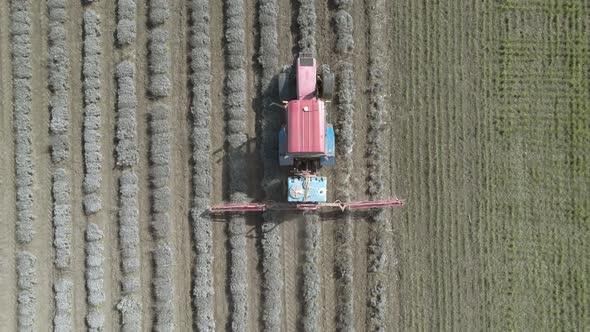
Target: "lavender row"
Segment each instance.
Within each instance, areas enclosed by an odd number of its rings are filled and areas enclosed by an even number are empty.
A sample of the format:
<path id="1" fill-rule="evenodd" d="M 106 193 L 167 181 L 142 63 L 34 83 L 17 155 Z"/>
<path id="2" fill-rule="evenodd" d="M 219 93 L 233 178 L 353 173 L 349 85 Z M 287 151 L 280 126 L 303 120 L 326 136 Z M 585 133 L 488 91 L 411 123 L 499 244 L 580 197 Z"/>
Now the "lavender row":
<path id="1" fill-rule="evenodd" d="M 164 104 L 157 103 L 151 109 L 150 134 L 150 175 L 152 194 L 152 219 L 151 223 L 152 235 L 159 243 L 152 253 L 154 264 L 153 292 L 154 296 L 155 324 L 157 331 L 172 331 L 174 327 L 172 304 L 173 293 L 172 282 L 172 253 L 167 241 L 170 231 L 170 221 L 169 215 L 171 194 L 168 184 L 170 169 L 169 163 L 170 159 L 170 130 L 168 120 L 169 108 Z"/>
<path id="2" fill-rule="evenodd" d="M 385 1 L 379 0 L 370 8 L 369 21 L 370 38 L 369 43 L 369 65 L 370 101 L 367 163 L 369 179 L 369 198 L 374 199 L 383 199 L 385 194 L 384 181 L 384 167 L 386 154 L 383 153 L 382 148 L 385 144 L 385 138 L 388 134 L 384 125 L 384 118 L 386 114 L 385 101 L 386 92 L 384 71 L 386 67 L 385 58 L 387 51 L 382 41 L 384 37 L 383 28 Z M 369 328 L 376 331 L 386 331 L 387 299 L 383 277 L 387 272 L 387 249 L 390 247 L 387 242 L 387 217 L 384 211 L 377 211 L 371 215 L 371 222 L 369 231 L 368 262 L 368 272 L 375 277 L 369 279 L 369 297 L 368 306 Z"/>
<path id="3" fill-rule="evenodd" d="M 58 168 L 54 171 L 52 187 L 53 199 L 53 218 L 54 236 L 55 258 L 54 262 L 56 267 L 63 270 L 68 268 L 70 264 L 71 248 L 72 222 L 70 200 L 70 191 L 69 178 L 67 172 L 62 168 Z"/>
<path id="4" fill-rule="evenodd" d="M 19 243 L 29 243 L 33 238 L 35 234 L 33 211 L 33 179 L 34 173 L 32 155 L 31 130 L 30 116 L 32 99 L 31 86 L 32 69 L 31 64 L 31 44 L 30 40 L 31 28 L 31 21 L 28 11 L 29 1 L 13 0 L 11 4 L 12 55 L 13 87 L 13 106 L 15 145 L 16 191 L 16 208 L 17 212 L 16 227 L 16 238 Z"/>
<path id="5" fill-rule="evenodd" d="M 173 265 L 172 250 L 167 243 L 159 243 L 153 251 L 154 269 L 153 285 L 154 291 L 156 319 L 154 329 L 157 331 L 174 331 L 173 298 L 172 263 Z"/>
<path id="6" fill-rule="evenodd" d="M 350 190 L 350 174 L 353 174 L 353 160 L 352 156 L 354 137 L 353 127 L 355 88 L 353 67 L 351 55 L 354 49 L 353 30 L 353 22 L 352 17 L 349 13 L 350 5 L 342 2 L 335 1 L 335 5 L 340 8 L 333 16 L 333 25 L 336 37 L 335 50 L 338 60 L 336 71 L 339 83 L 336 88 L 336 106 L 338 138 L 338 175 L 336 179 L 336 183 L 338 198 L 345 201 L 350 201 L 352 197 Z M 354 299 L 353 276 L 354 266 L 351 245 L 353 241 L 352 220 L 351 215 L 347 213 L 344 217 L 344 221 L 336 224 L 334 237 L 335 247 L 334 267 L 336 283 L 336 329 L 343 331 L 354 331 Z"/>
<path id="7" fill-rule="evenodd" d="M 37 283 L 36 264 L 36 257 L 32 254 L 26 251 L 21 251 L 17 253 L 16 261 L 17 279 L 18 294 L 17 303 L 17 314 L 18 332 L 32 331 L 36 331 L 36 324 L 35 319 L 37 307 L 37 301 L 33 287 Z"/>
<path id="8" fill-rule="evenodd" d="M 122 320 L 122 331 L 138 331 L 141 327 L 141 305 L 138 300 L 139 278 L 140 257 L 138 248 L 139 244 L 139 220 L 138 199 L 138 178 L 133 169 L 128 168 L 123 170 L 119 182 L 119 243 L 121 259 L 122 276 L 121 287 L 122 298 L 117 305 L 117 309 L 121 312 Z"/>
<path id="9" fill-rule="evenodd" d="M 167 44 L 169 37 L 168 32 L 161 27 L 157 27 L 149 31 L 150 37 L 148 47 L 149 52 L 148 57 L 150 80 L 148 88 L 149 91 L 152 96 L 158 98 L 169 96 L 172 88 L 172 85 L 169 76 L 169 69 L 170 63 Z"/>
<path id="10" fill-rule="evenodd" d="M 72 308 L 73 288 L 73 284 L 72 280 L 66 277 L 60 277 L 54 282 L 55 306 L 55 313 L 53 322 L 54 326 L 53 331 L 58 332 L 72 331 Z"/>
<path id="11" fill-rule="evenodd" d="M 191 102 L 192 124 L 192 144 L 193 174 L 192 178 L 193 188 L 193 199 L 191 211 L 195 249 L 193 303 L 195 309 L 194 324 L 198 331 L 215 331 L 213 273 L 212 232 L 211 221 L 206 212 L 210 204 L 211 180 L 211 174 L 209 152 L 211 142 L 209 129 L 211 117 L 210 85 L 211 81 L 211 63 L 209 29 L 209 0 L 191 0 L 190 4 L 191 14 L 190 55 L 190 78 L 192 89 Z"/>
<path id="12" fill-rule="evenodd" d="M 302 278 L 301 282 L 302 300 L 301 307 L 302 311 L 301 322 L 302 329 L 305 331 L 315 331 L 319 330 L 320 322 L 320 309 L 319 301 L 321 292 L 320 287 L 321 280 L 318 266 L 320 237 L 321 232 L 320 219 L 318 213 L 314 213 L 305 215 L 303 238 L 303 246 L 301 255 L 302 267 Z M 316 44 L 315 40 L 316 22 L 315 0 L 299 0 L 299 8 L 297 20 L 299 28 L 299 48 L 300 52 L 309 53 L 314 56 L 316 55 Z"/>
<path id="13" fill-rule="evenodd" d="M 135 69 L 134 64 L 127 60 L 124 60 L 117 65 L 116 72 L 118 86 L 117 105 L 116 154 L 117 158 L 116 162 L 117 166 L 124 167 L 136 166 L 138 157 L 137 142 L 137 133 L 136 110 L 137 102 L 135 84 Z"/>
<path id="14" fill-rule="evenodd" d="M 32 98 L 30 85 L 32 76 L 31 57 L 32 57 L 30 37 L 31 31 L 31 21 L 28 10 L 29 2 L 25 0 L 12 0 L 10 4 L 11 16 L 13 93 L 13 107 L 15 143 L 16 193 L 16 207 L 17 211 L 16 228 L 16 238 L 19 243 L 24 244 L 29 243 L 35 237 L 35 228 L 33 222 L 33 178 L 34 174 L 32 156 L 30 115 Z M 36 327 L 35 321 L 37 302 L 34 287 L 37 281 L 36 276 L 36 257 L 29 252 L 22 250 L 16 254 L 16 265 L 18 296 L 17 301 L 17 325 L 18 331 L 34 331 Z"/>
<path id="15" fill-rule="evenodd" d="M 244 46 L 245 35 L 244 26 L 244 13 L 243 0 L 228 0 L 225 4 L 225 47 L 226 67 L 224 108 L 226 113 L 226 141 L 228 145 L 229 183 L 230 200 L 235 203 L 246 201 L 247 197 L 246 193 L 247 189 L 246 173 L 243 168 L 247 163 L 245 159 L 243 150 L 246 142 L 246 111 L 245 107 L 246 89 L 246 82 Z M 230 323 L 233 331 L 246 331 L 248 318 L 248 283 L 245 228 L 245 219 L 243 215 L 237 215 L 232 217 L 227 229 L 229 241 L 230 259 L 229 273 Z"/>
<path id="16" fill-rule="evenodd" d="M 272 106 L 276 90 L 272 88 L 276 85 L 274 77 L 278 68 L 278 35 L 277 31 L 278 11 L 276 0 L 259 0 L 260 47 L 258 61 L 262 69 L 262 74 L 260 85 L 263 107 L 261 159 L 263 160 L 264 171 L 263 188 L 267 199 L 275 199 L 279 192 L 277 184 L 281 182 L 276 159 L 276 152 L 278 148 L 276 133 L 278 132 L 280 123 L 280 114 Z M 281 262 L 280 258 L 281 242 L 280 227 L 277 227 L 279 221 L 276 213 L 268 212 L 263 214 L 264 221 L 261 227 L 262 261 L 262 297 L 261 310 L 262 328 L 266 331 L 276 331 L 281 329 L 281 318 L 282 300 L 281 291 L 283 287 Z"/>
<path id="17" fill-rule="evenodd" d="M 66 160 L 69 156 L 70 150 L 68 138 L 69 122 L 69 52 L 67 45 L 65 22 L 66 21 L 65 8 L 66 0 L 52 0 L 47 2 L 49 14 L 49 29 L 48 36 L 49 40 L 48 55 L 48 78 L 49 88 L 51 92 L 49 103 L 51 112 L 50 129 L 51 155 L 53 162 L 60 162 Z"/>
<path id="18" fill-rule="evenodd" d="M 83 187 L 84 195 L 84 208 L 87 215 L 93 214 L 97 212 L 101 209 L 102 205 L 99 192 L 102 180 L 101 171 L 102 167 L 101 140 L 100 132 L 101 122 L 101 112 L 99 104 L 100 98 L 100 62 L 102 53 L 100 43 L 100 20 L 97 14 L 91 10 L 86 10 L 84 14 L 84 41 L 83 70 L 84 84 L 83 82 L 85 110 L 84 108 L 84 155 L 85 171 Z"/>
<path id="19" fill-rule="evenodd" d="M 135 42 L 136 36 L 136 19 L 137 5 L 135 0 L 118 0 L 117 5 L 117 27 L 116 31 L 117 39 L 119 46 L 123 46 L 128 45 Z"/>
<path id="20" fill-rule="evenodd" d="M 86 318 L 88 328 L 92 331 L 99 331 L 103 329 L 105 318 L 101 311 L 101 308 L 105 302 L 105 295 L 104 264 L 105 259 L 104 254 L 104 247 L 103 240 L 104 236 L 100 226 L 94 223 L 88 223 L 86 231 L 86 268 L 85 275 L 86 281 L 88 312 Z"/>

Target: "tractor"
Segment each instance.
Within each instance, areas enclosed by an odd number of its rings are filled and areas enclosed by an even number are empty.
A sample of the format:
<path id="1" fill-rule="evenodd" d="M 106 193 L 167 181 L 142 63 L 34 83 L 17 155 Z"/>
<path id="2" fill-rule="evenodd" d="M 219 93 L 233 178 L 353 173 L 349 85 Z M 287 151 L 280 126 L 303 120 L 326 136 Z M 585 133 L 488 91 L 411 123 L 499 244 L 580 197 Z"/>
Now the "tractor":
<path id="1" fill-rule="evenodd" d="M 292 67 L 278 75 L 278 94 L 286 114 L 287 123 L 282 126 L 278 134 L 279 147 L 277 156 L 279 165 L 290 169 L 286 187 L 286 202 L 249 203 L 217 205 L 210 208 L 211 213 L 277 210 L 295 210 L 308 211 L 322 208 L 353 209 L 367 209 L 403 206 L 404 201 L 395 199 L 374 201 L 354 202 L 328 201 L 327 177 L 319 175 L 322 166 L 335 166 L 335 133 L 332 125 L 326 122 L 326 105 L 331 102 L 335 86 L 335 77 L 325 65 L 318 70 L 317 60 L 309 54 L 301 53 Z"/>

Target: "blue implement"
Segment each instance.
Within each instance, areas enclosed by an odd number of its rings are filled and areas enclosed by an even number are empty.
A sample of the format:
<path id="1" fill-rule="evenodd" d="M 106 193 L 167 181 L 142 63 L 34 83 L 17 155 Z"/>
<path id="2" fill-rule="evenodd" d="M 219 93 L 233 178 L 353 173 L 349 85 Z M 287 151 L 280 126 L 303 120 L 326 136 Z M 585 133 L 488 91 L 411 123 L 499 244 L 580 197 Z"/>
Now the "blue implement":
<path id="1" fill-rule="evenodd" d="M 288 177 L 288 202 L 326 202 L 327 198 L 327 181 L 326 177 L 317 177 L 314 176 L 310 177 Z"/>
<path id="2" fill-rule="evenodd" d="M 326 131 L 326 155 L 320 158 L 320 162 L 321 166 L 335 166 L 335 137 L 334 130 L 332 125 L 328 125 Z"/>
<path id="3" fill-rule="evenodd" d="M 287 137 L 286 128 L 285 126 L 281 127 L 281 128 L 279 132 L 279 165 L 282 166 L 293 166 L 294 162 L 294 161 L 293 157 L 287 155 Z"/>

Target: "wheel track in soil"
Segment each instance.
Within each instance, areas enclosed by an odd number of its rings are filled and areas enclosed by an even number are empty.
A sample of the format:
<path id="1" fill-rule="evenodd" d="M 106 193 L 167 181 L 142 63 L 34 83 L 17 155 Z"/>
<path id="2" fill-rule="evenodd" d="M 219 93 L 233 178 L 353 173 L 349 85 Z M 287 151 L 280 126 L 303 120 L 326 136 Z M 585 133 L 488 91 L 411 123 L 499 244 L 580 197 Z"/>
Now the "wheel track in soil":
<path id="1" fill-rule="evenodd" d="M 281 250 L 283 288 L 282 292 L 283 300 L 283 307 L 281 311 L 283 312 L 282 327 L 284 331 L 293 331 L 298 329 L 298 318 L 300 315 L 298 286 L 299 280 L 299 258 L 297 253 L 300 251 L 298 236 L 299 236 L 298 225 L 294 220 L 293 216 L 288 213 L 280 214 L 282 222 L 276 227 L 280 227 L 282 245 Z M 277 29 L 278 33 L 278 41 L 280 58 L 279 65 L 279 70 L 284 65 L 292 63 L 293 58 L 293 49 L 297 46 L 297 42 L 291 31 L 296 23 L 296 13 L 293 3 L 289 0 L 278 0 L 278 8 L 279 12 Z M 281 176 L 285 176 L 284 171 L 279 171 Z"/>
<path id="2" fill-rule="evenodd" d="M 29 1 L 29 15 L 31 19 L 31 39 L 32 55 L 31 59 L 32 69 L 31 90 L 43 93 L 33 93 L 30 117 L 31 124 L 32 150 L 32 156 L 34 167 L 34 173 L 33 184 L 35 188 L 33 208 L 34 223 L 36 230 L 36 235 L 30 245 L 23 247 L 37 257 L 37 264 L 35 268 L 37 272 L 37 284 L 33 287 L 37 301 L 35 320 L 37 328 L 42 329 L 43 322 L 53 322 L 53 314 L 55 306 L 53 295 L 54 272 L 53 267 L 54 250 L 52 245 L 53 241 L 52 216 L 51 173 L 51 164 L 49 152 L 49 123 L 47 77 L 48 73 L 47 66 L 47 55 L 48 47 L 47 42 L 48 18 L 45 14 L 47 9 L 46 3 Z M 50 328 L 53 323 L 49 323 L 45 327 Z"/>
<path id="3" fill-rule="evenodd" d="M 90 221 L 95 220 L 101 227 L 104 233 L 103 241 L 105 250 L 105 262 L 111 262 L 103 265 L 105 276 L 104 280 L 105 294 L 105 304 L 102 312 L 105 316 L 105 329 L 116 330 L 120 327 L 120 317 L 116 309 L 116 305 L 121 297 L 119 282 L 121 275 L 119 267 L 121 263 L 119 252 L 117 216 L 118 202 L 118 178 L 120 173 L 115 164 L 114 151 L 116 115 L 116 88 L 114 82 L 115 67 L 119 60 L 120 54 L 115 46 L 116 42 L 114 38 L 116 27 L 116 2 L 104 1 L 86 7 L 96 10 L 100 20 L 102 54 L 101 65 L 101 99 L 99 103 L 101 110 L 101 150 L 103 158 L 102 165 L 102 178 L 101 191 L 102 209 L 94 216 L 87 219 Z"/>
<path id="4" fill-rule="evenodd" d="M 321 234 L 316 263 L 319 271 L 321 287 L 318 300 L 319 314 L 319 329 L 327 331 L 331 331 L 336 330 L 335 322 L 337 301 L 336 292 L 336 284 L 334 276 L 334 264 L 335 250 L 334 239 L 335 221 L 328 218 L 322 218 L 321 215 L 317 226 Z M 333 52 L 333 47 L 335 36 L 332 21 L 332 12 L 328 1 L 316 1 L 315 6 L 316 14 L 315 41 L 318 65 L 326 64 L 330 65 L 330 70 L 334 73 L 335 67 Z M 334 188 L 336 170 L 332 167 L 322 169 L 323 176 L 328 176 L 328 192 L 336 192 L 329 187 Z M 335 103 L 331 103 L 326 106 L 327 117 L 335 126 Z"/>
<path id="5" fill-rule="evenodd" d="M 224 53 L 224 40 L 223 1 L 209 1 L 210 22 L 209 26 L 211 63 L 211 147 L 212 161 L 211 176 L 212 180 L 211 204 L 221 203 L 225 197 L 224 193 L 228 191 L 224 171 L 224 150 L 225 128 L 223 105 L 223 96 L 225 69 L 223 61 L 212 61 Z M 219 218 L 220 222 L 213 222 L 213 243 L 212 253 L 214 257 L 213 269 L 215 301 L 214 299 L 216 328 L 226 329 L 229 311 L 229 301 L 226 290 L 228 269 L 227 265 L 228 251 L 226 247 L 227 239 L 225 230 L 226 226 L 226 218 Z"/>
<path id="6" fill-rule="evenodd" d="M 262 99 L 259 93 L 258 84 L 260 80 L 260 74 L 258 60 L 258 47 L 260 43 L 259 35 L 258 10 L 257 0 L 244 0 L 244 22 L 245 38 L 244 69 L 246 73 L 245 91 L 246 95 L 245 103 L 246 121 L 245 133 L 250 140 L 246 145 L 245 159 L 248 166 L 247 193 L 250 198 L 259 197 L 262 191 L 261 185 L 263 175 L 262 168 L 258 165 L 260 161 L 260 155 L 257 150 L 257 128 L 262 115 Z M 260 324 L 261 286 L 260 259 L 261 245 L 258 232 L 263 219 L 261 214 L 253 214 L 246 217 L 246 236 L 247 270 L 247 295 L 249 322 L 248 329 L 252 331 L 258 331 L 262 329 Z M 259 104 L 253 104 L 255 100 Z"/>
<path id="7" fill-rule="evenodd" d="M 0 233 L 0 243 L 4 243 L 0 250 L 0 278 L 7 287 L 3 287 L 0 293 L 0 303 L 6 304 L 0 314 L 0 319 L 9 330 L 17 330 L 17 292 L 12 290 L 17 283 L 16 267 L 15 260 L 18 248 L 14 228 L 10 223 L 16 223 L 16 184 L 15 145 L 13 123 L 14 111 L 13 107 L 12 62 L 12 49 L 11 20 L 9 15 L 0 15 L 0 45 L 6 45 L 0 49 L 0 139 L 3 143 L 0 148 L 0 152 L 5 158 L 0 159 L 0 171 L 2 175 L 0 182 L 4 192 L 0 205 L 0 215 L 4 216 L 0 226 L 7 231 Z M 11 13 L 10 1 L 2 1 L 0 5 L 0 13 Z"/>
<path id="8" fill-rule="evenodd" d="M 401 40 L 402 20 L 400 19 L 401 11 L 397 5 L 387 1 L 378 2 L 372 10 L 379 11 L 387 17 L 389 12 L 385 27 L 380 26 L 380 21 L 371 22 L 379 16 L 374 15 L 369 11 L 369 20 L 371 27 L 376 26 L 376 36 L 370 36 L 378 41 L 386 39 L 388 44 L 380 50 L 378 48 L 375 52 L 384 52 L 381 62 L 386 69 L 386 78 L 393 92 L 388 94 L 388 86 L 384 86 L 385 104 L 391 111 L 388 116 L 386 111 L 382 119 L 389 127 L 389 132 L 384 133 L 388 136 L 382 138 L 382 143 L 387 144 L 387 139 L 394 137 L 394 133 L 400 136 L 396 123 L 401 122 L 405 119 L 405 109 L 400 105 L 402 101 L 400 96 L 405 84 L 398 79 L 400 67 L 402 63 Z M 400 263 L 404 253 L 401 244 L 401 237 L 403 233 L 406 211 L 395 211 L 390 214 L 391 220 L 390 226 L 392 247 L 395 252 L 391 257 L 387 273 L 395 278 L 395 283 L 389 287 L 387 303 L 390 304 L 388 326 L 393 329 L 401 329 L 402 323 L 401 318 L 402 310 Z M 383 172 L 389 171 L 389 176 L 384 175 L 384 181 L 387 181 L 383 192 L 390 197 L 398 197 L 404 188 L 403 171 L 401 165 L 403 161 L 402 150 L 398 145 L 398 140 L 394 138 L 390 142 L 389 153 L 384 160 L 389 162 L 389 167 L 384 167 Z M 389 38 L 385 37 L 389 30 L 399 32 L 391 34 Z M 385 54 L 392 54 L 392 57 L 386 57 Z"/>
<path id="9" fill-rule="evenodd" d="M 191 245 L 190 211 L 191 183 L 185 179 L 191 179 L 191 155 L 185 151 L 192 151 L 190 136 L 190 103 L 188 85 L 190 69 L 187 62 L 188 53 L 187 42 L 189 34 L 188 27 L 190 19 L 188 12 L 188 4 L 175 2 L 168 2 L 170 15 L 165 24 L 170 37 L 168 44 L 170 63 L 169 75 L 173 86 L 167 103 L 170 107 L 169 117 L 171 140 L 171 149 L 169 186 L 171 193 L 170 220 L 172 232 L 168 239 L 173 255 L 173 270 L 172 274 L 174 294 L 173 302 L 174 312 L 174 327 L 181 331 L 191 329 L 193 320 L 193 310 L 191 306 L 191 286 L 192 266 L 196 255 Z"/>
<path id="10" fill-rule="evenodd" d="M 86 327 L 85 322 L 85 316 L 87 312 L 85 278 L 85 269 L 80 267 L 85 267 L 85 243 L 86 219 L 81 202 L 76 202 L 75 198 L 83 197 L 82 188 L 82 183 L 84 176 L 83 141 L 83 129 L 84 111 L 84 106 L 82 92 L 82 57 L 83 31 L 82 27 L 83 9 L 80 1 L 72 4 L 66 2 L 67 19 L 64 24 L 68 45 L 68 57 L 70 62 L 69 97 L 69 129 L 70 157 L 56 167 L 65 167 L 67 174 L 67 180 L 70 187 L 71 229 L 70 241 L 72 248 L 69 266 L 61 275 L 71 280 L 73 284 L 71 295 L 72 312 L 71 317 L 74 330 L 82 330 Z"/>
<path id="11" fill-rule="evenodd" d="M 398 90 L 394 89 L 395 85 L 390 86 L 392 105 L 399 105 L 397 114 L 390 113 L 388 119 L 393 128 L 390 132 L 391 146 L 396 147 L 397 157 L 390 156 L 390 171 L 391 183 L 399 183 L 399 189 L 390 188 L 390 193 L 400 192 L 404 198 L 409 199 L 409 184 L 413 180 L 412 173 L 409 172 L 410 156 L 409 152 L 412 146 L 412 141 L 408 142 L 408 146 L 401 145 L 402 140 L 396 138 L 412 136 L 409 125 L 411 116 L 407 95 L 411 82 L 402 78 L 409 69 L 411 62 L 405 57 L 409 50 L 410 40 L 403 35 L 407 28 L 408 22 L 407 8 L 400 2 L 394 4 L 388 2 L 389 7 L 388 11 L 393 23 L 385 32 L 391 32 L 390 44 L 389 51 L 397 54 L 390 66 L 391 81 L 399 82 Z M 398 241 L 400 250 L 397 272 L 399 276 L 399 284 L 396 295 L 399 308 L 399 313 L 397 325 L 399 329 L 408 328 L 407 320 L 411 320 L 413 309 L 411 304 L 402 305 L 405 301 L 407 294 L 404 283 L 406 277 L 402 272 L 402 268 L 408 270 L 413 260 L 406 261 L 412 248 L 412 244 L 406 244 L 405 239 L 409 237 L 409 225 L 413 224 L 409 210 L 413 203 L 408 200 L 408 207 L 402 211 L 400 220 Z"/>
<path id="12" fill-rule="evenodd" d="M 137 164 L 134 168 L 138 179 L 138 188 L 137 201 L 139 213 L 138 223 L 139 227 L 139 245 L 140 273 L 139 271 L 140 287 L 138 294 L 142 305 L 141 327 L 145 330 L 151 330 L 154 320 L 154 311 L 152 305 L 152 286 L 153 268 L 151 251 L 154 247 L 154 242 L 151 236 L 150 226 L 151 208 L 151 195 L 149 175 L 149 145 L 150 139 L 148 130 L 149 112 L 150 101 L 145 97 L 149 82 L 149 77 L 147 57 L 148 31 L 147 25 L 148 5 L 148 0 L 137 0 L 137 11 L 136 15 L 137 33 L 133 51 L 134 57 L 133 61 L 136 69 L 135 78 L 137 101 L 136 113 L 137 127 L 137 147 L 138 155 Z"/>
<path id="13" fill-rule="evenodd" d="M 281 239 L 282 243 L 281 252 L 283 272 L 283 329 L 286 331 L 294 331 L 298 329 L 298 321 L 301 314 L 299 296 L 299 254 L 300 248 L 298 224 L 292 215 L 285 213 L 279 214 L 281 222 L 277 227 L 281 227 Z M 292 30 L 296 21 L 296 9 L 294 3 L 289 0 L 278 0 L 279 14 L 279 23 L 277 28 L 279 36 L 278 42 L 280 58 L 279 65 L 280 70 L 282 66 L 293 63 L 293 51 L 297 46 L 297 40 L 293 35 Z M 286 175 L 282 171 L 281 176 Z"/>
<path id="14" fill-rule="evenodd" d="M 298 224 L 294 218 L 285 214 L 284 222 L 281 224 L 282 230 L 282 238 L 283 246 L 282 250 L 283 264 L 284 296 L 284 304 L 285 308 L 284 315 L 284 329 L 290 331 L 297 330 L 298 326 L 298 318 L 301 314 L 298 306 L 299 300 L 298 287 L 299 277 L 298 279 L 299 269 L 299 241 L 298 239 L 299 235 Z"/>

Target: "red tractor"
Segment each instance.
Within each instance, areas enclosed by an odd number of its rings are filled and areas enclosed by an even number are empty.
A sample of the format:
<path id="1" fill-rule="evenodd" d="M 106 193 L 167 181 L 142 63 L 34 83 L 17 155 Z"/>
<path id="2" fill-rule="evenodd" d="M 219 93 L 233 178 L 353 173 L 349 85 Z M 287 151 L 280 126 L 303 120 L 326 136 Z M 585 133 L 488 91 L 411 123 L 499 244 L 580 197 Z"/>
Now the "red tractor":
<path id="1" fill-rule="evenodd" d="M 335 162 L 335 142 L 334 129 L 326 120 L 326 103 L 331 101 L 335 84 L 334 74 L 329 72 L 329 68 L 323 67 L 319 75 L 316 59 L 307 54 L 301 54 L 296 61 L 294 77 L 287 72 L 280 73 L 278 81 L 279 97 L 285 106 L 287 122 L 278 133 L 279 141 L 278 162 L 280 166 L 290 167 L 290 174 L 287 179 L 287 202 L 279 203 L 272 202 L 260 203 L 231 204 L 212 206 L 209 211 L 213 213 L 230 212 L 265 211 L 269 209 L 280 210 L 317 210 L 321 208 L 356 209 L 365 209 L 395 207 L 402 207 L 405 201 L 395 199 L 375 201 L 349 202 L 336 201 L 332 203 L 327 202 L 327 178 L 320 175 L 321 166 L 333 166 Z"/>

